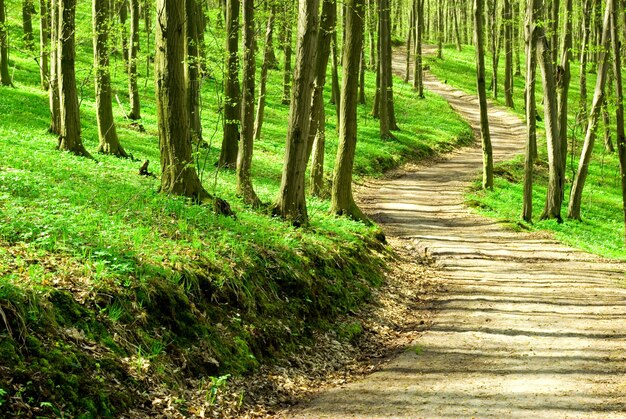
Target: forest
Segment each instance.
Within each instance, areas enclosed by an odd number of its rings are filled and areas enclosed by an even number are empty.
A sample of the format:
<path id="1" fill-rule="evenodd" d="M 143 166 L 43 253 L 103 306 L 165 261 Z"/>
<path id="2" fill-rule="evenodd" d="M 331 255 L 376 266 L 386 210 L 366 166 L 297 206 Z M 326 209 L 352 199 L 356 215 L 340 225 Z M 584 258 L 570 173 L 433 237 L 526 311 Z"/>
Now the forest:
<path id="1" fill-rule="evenodd" d="M 0 415 L 4 417 L 508 417 L 620 416 L 626 410 L 624 337 L 626 252 L 626 137 L 624 125 L 622 52 L 626 33 L 626 2 L 609 0 L 0 0 Z"/>

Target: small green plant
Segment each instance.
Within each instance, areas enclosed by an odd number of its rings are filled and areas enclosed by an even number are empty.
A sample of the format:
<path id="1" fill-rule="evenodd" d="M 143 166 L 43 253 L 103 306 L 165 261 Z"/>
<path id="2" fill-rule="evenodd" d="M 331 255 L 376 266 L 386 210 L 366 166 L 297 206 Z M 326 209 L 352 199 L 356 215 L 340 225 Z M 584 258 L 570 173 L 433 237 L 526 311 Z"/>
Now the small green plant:
<path id="1" fill-rule="evenodd" d="M 210 381 L 209 387 L 206 393 L 206 399 L 210 406 L 215 404 L 217 397 L 219 393 L 220 389 L 226 386 L 227 382 L 231 375 L 227 374 L 222 376 L 217 377 L 211 376 Z M 242 392 L 241 398 L 243 398 L 243 394 Z"/>
<path id="2" fill-rule="evenodd" d="M 0 387 L 0 406 L 2 406 L 6 401 L 6 396 L 8 395 L 7 391 Z"/>

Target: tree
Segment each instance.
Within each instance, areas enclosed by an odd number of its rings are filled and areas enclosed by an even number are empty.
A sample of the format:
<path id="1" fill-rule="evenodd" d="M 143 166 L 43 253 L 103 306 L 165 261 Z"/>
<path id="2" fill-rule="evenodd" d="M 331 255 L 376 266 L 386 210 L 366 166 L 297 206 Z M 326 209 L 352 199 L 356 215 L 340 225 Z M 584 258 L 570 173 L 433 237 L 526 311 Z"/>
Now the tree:
<path id="1" fill-rule="evenodd" d="M 344 42 L 344 63 L 341 96 L 341 119 L 339 137 L 339 144 L 335 164 L 331 201 L 331 210 L 334 214 L 348 216 L 358 220 L 368 221 L 366 217 L 355 203 L 352 191 L 352 175 L 357 138 L 357 108 L 356 95 L 358 87 L 360 52 L 363 41 L 363 19 L 364 9 L 363 0 L 346 0 L 347 7 L 346 26 L 346 38 Z"/>
<path id="2" fill-rule="evenodd" d="M 193 164 L 191 135 L 189 128 L 189 115 L 187 111 L 187 87 L 185 79 L 185 67 L 184 63 L 186 43 L 185 20 L 186 0 L 156 0 L 157 15 L 155 69 L 156 104 L 161 155 L 161 180 L 160 193 L 171 194 L 189 197 L 199 202 L 211 197 L 202 185 Z"/>
<path id="3" fill-rule="evenodd" d="M 505 44 L 505 102 L 506 106 L 512 108 L 514 107 L 513 96 L 513 46 L 512 13 L 511 0 L 503 0 L 503 19 Z"/>
<path id="4" fill-rule="evenodd" d="M 50 52 L 49 44 L 50 40 L 49 27 L 49 0 L 39 0 L 40 10 L 40 56 L 39 60 L 40 76 L 40 82 L 43 90 L 49 90 L 49 62 L 48 60 Z"/>
<path id="5" fill-rule="evenodd" d="M 51 24 L 50 29 L 51 40 L 50 55 L 49 97 L 49 106 L 51 118 L 50 126 L 48 131 L 53 134 L 60 135 L 61 131 L 61 119 L 59 88 L 59 80 L 60 64 L 58 59 L 59 55 L 59 30 L 60 26 L 59 19 L 59 2 L 62 0 L 51 0 L 50 7 Z"/>
<path id="6" fill-rule="evenodd" d="M 598 65 L 598 73 L 592 105 L 589 115 L 585 139 L 576 175 L 572 187 L 568 209 L 568 218 L 577 220 L 581 220 L 581 208 L 582 194 L 588 173 L 588 168 L 592 153 L 594 144 L 599 116 L 604 98 L 606 80 L 609 65 L 610 31 L 610 18 L 614 0 L 607 0 L 606 5 L 606 9 L 603 22 L 601 50 Z"/>
<path id="7" fill-rule="evenodd" d="M 319 30 L 319 19 L 318 14 L 319 0 L 299 0 L 299 12 L 297 38 L 297 48 L 296 63 L 293 82 L 284 163 L 280 189 L 278 199 L 274 210 L 275 214 L 297 226 L 308 225 L 308 216 L 305 197 L 305 175 L 310 122 L 312 87 L 314 76 L 314 67 L 310 64 L 315 62 L 316 56 L 316 42 Z M 360 49 L 354 52 L 360 57 Z M 355 90 L 354 95 L 355 101 L 357 96 Z M 357 68 L 357 84 L 358 82 L 358 66 Z"/>
<path id="8" fill-rule="evenodd" d="M 617 147 L 620 165 L 620 171 L 622 195 L 622 208 L 624 216 L 625 230 L 625 241 L 626 239 L 626 137 L 624 125 L 623 85 L 622 83 L 621 62 L 621 44 L 618 30 L 620 13 L 623 14 L 620 1 L 614 1 L 611 16 L 610 26 L 612 43 L 614 80 L 615 86 Z"/>
<path id="9" fill-rule="evenodd" d="M 593 0 L 583 0 L 582 18 L 582 39 L 580 49 L 580 75 L 579 82 L 580 94 L 579 109 L 577 117 L 577 121 L 581 124 L 586 120 L 587 116 L 587 67 L 589 52 L 589 46 L 591 19 L 592 4 Z"/>
<path id="10" fill-rule="evenodd" d="M 488 111 L 486 88 L 485 75 L 484 42 L 483 20 L 484 18 L 484 0 L 475 0 L 474 5 L 474 21 L 477 69 L 477 84 L 480 112 L 480 119 L 482 143 L 483 155 L 483 180 L 482 185 L 484 189 L 493 189 L 493 157 L 491 140 L 489 128 Z"/>
<path id="11" fill-rule="evenodd" d="M 130 17 L 131 21 L 130 26 L 130 46 L 128 46 L 128 83 L 129 99 L 131 106 L 131 110 L 127 117 L 132 120 L 137 120 L 141 119 L 141 109 L 140 102 L 137 79 L 138 79 L 137 68 L 137 57 L 139 46 L 139 17 L 140 13 L 139 8 L 139 0 L 130 0 Z"/>
<path id="12" fill-rule="evenodd" d="M 423 64 L 422 42 L 424 27 L 424 0 L 414 0 L 416 4 L 417 23 L 416 28 L 415 56 L 414 71 L 413 88 L 417 91 L 420 98 L 424 98 L 423 85 Z"/>
<path id="13" fill-rule="evenodd" d="M 293 32 L 292 28 L 293 0 L 287 0 L 285 3 L 284 13 L 285 23 L 285 29 L 283 42 L 284 54 L 283 85 L 283 89 L 282 104 L 289 104 L 291 87 L 292 63 L 292 42 Z"/>
<path id="14" fill-rule="evenodd" d="M 29 50 L 32 50 L 34 46 L 33 41 L 34 37 L 33 34 L 32 15 L 36 13 L 34 6 L 33 0 L 23 0 L 22 3 L 23 32 L 24 32 L 23 38 L 26 46 Z"/>
<path id="15" fill-rule="evenodd" d="M 273 50 L 272 42 L 275 17 L 275 7 L 273 6 L 270 8 L 266 31 L 264 46 L 263 62 L 261 72 L 259 92 L 256 117 L 254 127 L 254 140 L 257 141 L 261 139 L 261 133 L 264 117 L 264 113 L 266 98 L 268 71 L 274 65 L 276 59 Z"/>
<path id="16" fill-rule="evenodd" d="M 557 69 L 556 85 L 557 89 L 557 107 L 559 130 L 559 134 L 561 150 L 560 155 L 561 159 L 560 166 L 560 175 L 564 180 L 567 160 L 568 134 L 568 101 L 571 78 L 571 69 L 570 63 L 572 56 L 572 15 L 573 9 L 572 0 L 566 0 L 566 5 L 564 17 L 565 23 L 565 29 L 562 46 L 560 66 Z M 560 192 L 564 193 L 564 189 Z"/>
<path id="17" fill-rule="evenodd" d="M 544 116 L 548 156 L 549 172 L 549 179 L 545 207 L 541 219 L 555 219 L 559 222 L 562 222 L 561 211 L 563 196 L 564 178 L 561 169 L 561 146 L 558 121 L 556 89 L 555 71 L 555 67 L 551 58 L 551 51 L 544 27 L 537 28 L 538 34 L 537 43 L 539 62 L 542 74 L 542 79 L 544 95 Z"/>
<path id="18" fill-rule="evenodd" d="M 378 69 L 379 73 L 378 106 L 378 111 L 380 123 L 380 136 L 383 140 L 394 139 L 391 129 L 398 128 L 394 125 L 393 104 L 392 87 L 389 86 L 392 85 L 391 62 L 391 44 L 390 5 L 389 0 L 379 0 L 379 56 Z"/>
<path id="19" fill-rule="evenodd" d="M 0 0 L 0 84 L 4 86 L 8 86 L 12 85 L 9 73 L 8 56 L 8 32 L 6 28 L 6 24 L 5 7 L 4 0 Z"/>
<path id="20" fill-rule="evenodd" d="M 232 169 L 236 167 L 240 136 L 239 127 L 241 120 L 241 111 L 239 75 L 239 60 L 238 56 L 239 30 L 239 20 L 240 0 L 226 0 L 226 48 L 227 54 L 224 87 L 225 98 L 224 101 L 224 123 L 222 144 L 219 162 L 219 167 L 228 168 Z"/>
<path id="21" fill-rule="evenodd" d="M 76 0 L 60 0 L 59 5 L 59 42 L 58 59 L 60 64 L 59 77 L 60 121 L 61 121 L 58 148 L 64 151 L 68 151 L 80 156 L 91 158 L 91 156 L 82 144 L 79 105 L 76 86 L 75 65 L 75 22 Z"/>
<path id="22" fill-rule="evenodd" d="M 320 19 L 320 28 L 317 40 L 317 56 L 315 70 L 313 97 L 308 144 L 307 156 L 314 152 L 311 164 L 311 173 L 310 188 L 312 195 L 320 196 L 323 188 L 323 178 L 325 146 L 325 119 L 324 96 L 324 87 L 326 83 L 326 73 L 329 61 L 332 36 L 336 29 L 336 16 L 337 10 L 336 0 L 323 0 L 322 11 Z"/>
<path id="23" fill-rule="evenodd" d="M 99 139 L 98 153 L 112 154 L 121 157 L 129 157 L 119 142 L 113 117 L 111 86 L 109 63 L 109 47 L 108 42 L 110 26 L 110 19 L 109 0 L 93 0 L 92 7 L 94 56 L 96 103 L 96 111 Z"/>
<path id="24" fill-rule="evenodd" d="M 525 28 L 526 46 L 526 88 L 525 92 L 526 110 L 527 139 L 525 152 L 524 169 L 524 179 L 523 210 L 522 217 L 525 221 L 532 222 L 533 206 L 533 197 L 532 193 L 533 185 L 533 173 L 534 159 L 536 152 L 536 100 L 535 93 L 537 58 L 537 19 L 540 12 L 540 0 L 528 0 L 527 13 Z"/>
<path id="25" fill-rule="evenodd" d="M 241 140 L 237 160 L 236 174 L 237 176 L 237 194 L 241 196 L 246 203 L 256 206 L 261 203 L 253 188 L 251 177 L 251 171 L 254 137 L 254 108 L 256 59 L 255 55 L 256 51 L 256 45 L 254 17 L 254 0 L 243 0 L 243 28 L 244 50 L 243 73 L 243 82 L 241 104 Z"/>
<path id="26" fill-rule="evenodd" d="M 202 60 L 201 51 L 202 39 L 204 36 L 204 29 L 202 24 L 203 18 L 203 12 L 201 3 L 197 0 L 187 0 L 186 11 L 187 45 L 187 79 L 188 101 L 188 109 L 190 120 L 190 127 L 193 144 L 198 145 L 203 144 L 202 131 L 201 104 L 201 76 Z"/>

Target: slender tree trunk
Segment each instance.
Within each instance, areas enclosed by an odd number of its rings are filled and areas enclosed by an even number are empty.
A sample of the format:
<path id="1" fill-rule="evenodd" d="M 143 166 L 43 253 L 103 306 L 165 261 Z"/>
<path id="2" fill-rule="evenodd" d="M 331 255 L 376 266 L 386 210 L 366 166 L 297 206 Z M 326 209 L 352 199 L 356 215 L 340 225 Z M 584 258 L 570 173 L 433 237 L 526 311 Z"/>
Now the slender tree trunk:
<path id="1" fill-rule="evenodd" d="M 62 0 L 51 0 L 50 6 L 51 22 L 51 35 L 50 58 L 50 74 L 49 81 L 50 85 L 49 92 L 49 105 L 51 117 L 49 132 L 53 134 L 60 135 L 61 131 L 61 119 L 59 89 L 59 74 L 60 70 L 58 56 L 59 58 L 59 2 Z"/>
<path id="2" fill-rule="evenodd" d="M 331 199 L 331 213 L 348 216 L 358 220 L 368 221 L 366 217 L 355 203 L 352 191 L 352 175 L 357 138 L 357 113 L 356 92 L 358 88 L 359 52 L 362 47 L 363 13 L 363 0 L 345 0 L 348 4 L 346 22 L 347 29 L 344 44 L 344 62 L 341 99 L 341 119 L 338 148 L 333 177 L 333 183 Z"/>
<path id="3" fill-rule="evenodd" d="M 611 33 L 613 52 L 613 66 L 615 90 L 617 147 L 620 164 L 620 171 L 622 195 L 622 207 L 624 216 L 625 230 L 625 241 L 626 239 L 626 137 L 624 125 L 624 116 L 623 93 L 621 57 L 621 44 L 619 36 L 619 17 L 621 13 L 623 17 L 623 2 L 618 1 L 614 1 L 611 17 Z"/>
<path id="4" fill-rule="evenodd" d="M 580 53 L 580 76 L 579 83 L 580 95 L 579 108 L 577 118 L 577 122 L 581 124 L 587 119 L 587 67 L 589 52 L 588 54 L 589 47 L 590 29 L 592 5 L 593 0 L 583 0 L 582 21 L 582 41 Z"/>
<path id="5" fill-rule="evenodd" d="M 606 11 L 604 16 L 602 34 L 602 47 L 598 64 L 598 74 L 592 106 L 590 112 L 586 134 L 582 152 L 577 171 L 572 187 L 568 209 L 568 218 L 579 220 L 581 219 L 581 208 L 582 194 L 588 173 L 588 168 L 593 149 L 599 116 L 604 99 L 604 93 L 609 63 L 610 33 L 610 18 L 614 0 L 607 0 L 606 5 Z"/>
<path id="6" fill-rule="evenodd" d="M 128 60 L 129 56 L 128 43 L 128 38 L 127 27 L 126 23 L 128 18 L 128 11 L 129 7 L 128 0 L 119 0 L 117 8 L 118 13 L 120 21 L 121 40 L 121 44 L 122 54 L 125 65 L 126 70 L 128 71 Z"/>
<path id="7" fill-rule="evenodd" d="M 284 166 L 279 194 L 274 213 L 296 226 L 308 225 L 308 217 L 305 196 L 305 178 L 307 145 L 309 136 L 312 87 L 315 74 L 311 63 L 316 62 L 316 42 L 319 30 L 319 0 L 299 0 L 299 11 L 296 61 L 285 152 Z M 360 57 L 360 47 L 355 53 Z M 353 97 L 356 101 L 356 90 Z"/>
<path id="8" fill-rule="evenodd" d="M 130 16 L 131 20 L 130 27 L 130 44 L 128 47 L 128 81 L 129 101 L 131 106 L 131 110 L 127 117 L 132 120 L 137 120 L 141 119 L 140 101 L 138 88 L 137 57 L 139 46 L 139 0 L 130 0 Z"/>
<path id="9" fill-rule="evenodd" d="M 513 50 L 512 39 L 513 35 L 512 28 L 513 23 L 512 20 L 512 13 L 511 0 L 503 0 L 503 12 L 504 10 L 503 19 L 504 30 L 505 58 L 505 104 L 507 107 L 514 108 L 513 95 Z"/>
<path id="10" fill-rule="evenodd" d="M 377 28 L 376 19 L 376 0 L 367 0 L 367 11 L 368 19 L 367 28 L 369 35 L 369 68 L 374 71 L 377 67 L 376 59 L 377 55 L 377 50 L 375 38 L 376 26 Z"/>
<path id="11" fill-rule="evenodd" d="M 268 74 L 270 68 L 275 61 L 275 57 L 273 53 L 272 39 L 275 16 L 275 8 L 271 6 L 266 29 L 264 48 L 264 57 L 261 71 L 259 93 L 256 117 L 254 127 L 254 140 L 258 141 L 261 137 L 265 106 Z"/>
<path id="12" fill-rule="evenodd" d="M 144 18 L 146 41 L 146 50 L 149 51 L 151 50 L 150 43 L 152 31 L 152 11 L 151 0 L 144 0 L 142 12 L 143 10 Z M 150 70 L 152 66 L 152 62 L 151 60 L 152 54 L 146 54 L 146 87 L 149 77 L 150 79 Z"/>
<path id="13" fill-rule="evenodd" d="M 380 132 L 380 136 L 384 141 L 395 138 L 391 132 L 391 117 L 389 114 L 388 100 L 389 90 L 388 88 L 389 84 L 388 78 L 392 76 L 387 71 L 387 62 L 392 60 L 388 53 L 387 43 L 390 39 L 389 4 L 389 0 L 379 0 L 379 63 L 380 85 L 378 98 L 379 102 L 378 108 L 379 112 Z"/>
<path id="14" fill-rule="evenodd" d="M 25 45 L 27 49 L 32 50 L 34 47 L 33 39 L 34 40 L 33 32 L 32 15 L 35 14 L 35 10 L 33 0 L 22 0 L 22 6 L 23 28 L 24 33 L 23 37 Z"/>
<path id="15" fill-rule="evenodd" d="M 40 71 L 40 79 L 42 90 L 49 90 L 49 56 L 50 52 L 49 15 L 49 0 L 39 0 L 40 12 L 40 59 L 39 63 Z"/>
<path id="16" fill-rule="evenodd" d="M 484 44 L 484 32 L 483 28 L 484 8 L 484 0 L 475 0 L 474 15 L 475 37 L 477 68 L 477 87 L 479 100 L 481 133 L 483 153 L 483 180 L 482 184 L 484 189 L 493 189 L 493 157 L 488 115 L 488 109 L 486 88 L 485 75 Z"/>
<path id="17" fill-rule="evenodd" d="M 197 146 L 204 144 L 202 128 L 201 87 L 202 77 L 201 79 L 202 59 L 201 51 L 202 39 L 204 36 L 202 20 L 203 13 L 201 3 L 197 0 L 187 0 L 186 9 L 187 55 L 187 79 L 188 101 L 188 108 L 190 119 L 190 129 L 193 144 Z"/>
<path id="18" fill-rule="evenodd" d="M 336 109 L 337 119 L 339 121 L 340 107 L 339 92 L 340 94 L 339 79 L 339 61 L 338 57 L 337 36 L 337 30 L 336 28 L 332 35 L 331 48 L 332 79 L 331 84 L 332 82 L 331 89 L 332 87 L 330 103 L 334 105 Z M 339 122 L 336 127 L 338 128 Z"/>
<path id="19" fill-rule="evenodd" d="M 366 65 L 365 60 L 365 50 L 363 47 L 362 53 L 362 57 L 360 69 L 360 73 L 359 94 L 358 103 L 362 105 L 366 105 L 365 84 Z"/>
<path id="20" fill-rule="evenodd" d="M 59 48 L 60 78 L 59 82 L 61 118 L 61 129 L 58 148 L 64 151 L 68 151 L 80 156 L 91 158 L 91 156 L 84 147 L 81 138 L 80 113 L 76 86 L 75 67 L 75 22 L 76 0 L 61 0 L 59 14 L 60 18 L 59 39 L 60 37 Z"/>
<path id="21" fill-rule="evenodd" d="M 615 151 L 611 135 L 611 124 L 607 98 L 605 97 L 609 95 L 605 95 L 601 111 L 602 115 L 604 132 L 604 141 L 605 151 L 610 154 L 613 154 Z M 611 78 L 609 75 L 607 78 L 607 84 L 611 84 Z"/>
<path id="22" fill-rule="evenodd" d="M 5 7 L 4 0 L 0 0 L 0 84 L 4 86 L 11 86 L 12 84 L 9 72 L 9 67 L 8 62 L 9 58 L 8 49 L 8 32 L 6 28 L 6 24 Z"/>
<path id="23" fill-rule="evenodd" d="M 541 219 L 555 219 L 562 223 L 561 210 L 563 195 L 564 179 L 561 175 L 561 140 L 559 134 L 559 123 L 557 109 L 556 84 L 554 67 L 551 52 L 544 28 L 538 28 L 538 52 L 543 81 L 545 126 L 549 166 L 549 179 L 548 188 L 545 206 Z"/>
<path id="24" fill-rule="evenodd" d="M 414 33 L 415 19 L 414 12 L 414 8 L 411 8 L 409 20 L 409 28 L 407 36 L 406 45 L 406 60 L 405 75 L 404 82 L 408 83 L 410 79 L 411 61 L 411 48 L 413 39 L 412 38 Z"/>
<path id="25" fill-rule="evenodd" d="M 243 34 L 244 46 L 243 79 L 241 106 L 241 140 L 237 160 L 237 193 L 247 204 L 258 206 L 260 201 L 253 188 L 251 176 L 251 172 L 254 138 L 254 122 L 255 116 L 254 107 L 256 60 L 255 15 L 254 0 L 243 0 Z"/>
<path id="26" fill-rule="evenodd" d="M 550 26 L 550 51 L 553 65 L 556 66 L 558 61 L 559 41 L 558 34 L 559 36 L 559 20 L 560 0 L 551 0 L 550 19 L 549 28 Z"/>
<path id="27" fill-rule="evenodd" d="M 161 157 L 161 193 L 186 196 L 200 202 L 210 197 L 203 187 L 193 164 L 191 135 L 189 128 L 189 115 L 187 111 L 187 90 L 184 61 L 185 55 L 186 33 L 184 29 L 186 0 L 156 0 L 156 9 L 158 13 L 156 36 L 155 74 L 156 90 L 156 101 Z"/>
<path id="28" fill-rule="evenodd" d="M 560 166 L 560 176 L 565 183 L 565 173 L 567 161 L 568 141 L 568 103 L 571 74 L 570 62 L 572 57 L 572 48 L 573 44 L 572 35 L 573 30 L 572 17 L 573 7 L 572 0 L 566 0 L 566 8 L 564 17 L 565 23 L 565 29 L 561 54 L 561 62 L 556 71 L 557 103 L 557 108 L 559 123 L 559 135 L 561 148 L 560 155 L 561 159 Z M 564 189 L 562 189 L 561 193 L 564 193 Z"/>
<path id="29" fill-rule="evenodd" d="M 515 77 L 521 76 L 521 51 L 522 47 L 521 32 L 522 32 L 521 27 L 524 23 L 521 16 L 520 11 L 520 4 L 518 0 L 513 0 L 514 4 L 513 11 L 513 43 L 513 47 L 515 55 Z"/>
<path id="30" fill-rule="evenodd" d="M 226 43 L 227 56 L 226 65 L 226 71 L 224 85 L 225 94 L 224 105 L 224 122 L 223 137 L 219 163 L 220 167 L 232 169 L 236 167 L 240 136 L 239 127 L 241 120 L 241 96 L 239 78 L 239 24 L 240 0 L 227 0 L 226 5 L 226 30 L 227 34 Z"/>
<path id="31" fill-rule="evenodd" d="M 490 27 L 491 37 L 490 35 L 491 42 L 492 64 L 492 79 L 491 83 L 492 95 L 494 100 L 498 100 L 498 75 L 499 53 L 500 46 L 498 40 L 498 33 L 497 18 L 496 20 L 498 5 L 497 0 L 487 0 L 489 5 Z"/>
<path id="32" fill-rule="evenodd" d="M 285 7 L 286 25 L 284 44 L 284 60 L 285 58 L 283 77 L 283 91 L 282 104 L 289 104 L 291 92 L 292 58 L 292 44 L 293 32 L 292 28 L 293 2 L 292 0 L 288 0 Z"/>
<path id="33" fill-rule="evenodd" d="M 413 88 L 417 91 L 420 98 L 424 98 L 423 83 L 423 64 L 422 41 L 424 26 L 424 0 L 416 0 L 417 4 L 417 16 L 416 39 L 415 64 L 414 65 L 414 81 Z"/>
<path id="34" fill-rule="evenodd" d="M 453 16 L 453 20 L 455 37 L 457 51 L 462 51 L 462 44 L 460 32 L 459 28 L 458 17 L 457 12 L 458 14 L 458 1 L 460 0 L 452 0 L 452 8 L 451 12 Z"/>
<path id="35" fill-rule="evenodd" d="M 388 108 L 389 126 L 392 131 L 400 131 L 399 130 L 395 113 L 395 106 L 393 84 L 393 73 L 392 62 L 393 58 L 392 47 L 391 31 L 390 30 L 386 31 L 387 38 L 385 44 L 386 50 L 386 60 L 383 61 L 387 75 L 386 79 L 387 81 L 387 99 L 386 104 Z M 389 20 L 388 25 L 388 29 L 391 25 Z M 388 18 L 391 16 L 388 12 Z"/>
<path id="36" fill-rule="evenodd" d="M 120 143 L 117 134 L 113 116 L 112 103 L 111 85 L 109 65 L 109 49 L 108 41 L 110 24 L 109 20 L 110 14 L 109 6 L 110 0 L 93 0 L 92 16 L 94 37 L 93 36 L 94 54 L 95 80 L 96 104 L 96 111 L 99 139 L 98 153 L 111 154 L 121 157 L 129 157 Z"/>
<path id="37" fill-rule="evenodd" d="M 438 0 L 437 12 L 438 22 L 438 30 L 437 34 L 438 38 L 438 43 L 437 58 L 443 59 L 443 47 L 444 31 L 443 27 L 444 23 L 444 3 L 442 0 Z"/>
<path id="38" fill-rule="evenodd" d="M 528 3 L 525 29 L 526 35 L 526 88 L 525 92 L 526 100 L 526 112 L 527 140 L 525 152 L 524 171 L 524 180 L 523 209 L 522 218 L 528 222 L 532 222 L 533 208 L 533 173 L 534 159 L 536 152 L 536 99 L 535 94 L 536 78 L 537 56 L 536 45 L 537 47 L 537 21 L 539 16 L 541 4 L 541 0 L 530 0 Z"/>

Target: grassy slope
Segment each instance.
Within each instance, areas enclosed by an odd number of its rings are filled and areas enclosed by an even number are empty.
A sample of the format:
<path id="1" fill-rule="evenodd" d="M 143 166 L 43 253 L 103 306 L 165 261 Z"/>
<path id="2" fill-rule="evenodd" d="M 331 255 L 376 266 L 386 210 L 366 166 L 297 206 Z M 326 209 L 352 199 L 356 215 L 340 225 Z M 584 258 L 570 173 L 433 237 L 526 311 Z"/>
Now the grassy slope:
<path id="1" fill-rule="evenodd" d="M 55 151 L 56 139 L 48 134 L 47 95 L 39 89 L 37 63 L 22 44 L 17 0 L 8 0 L 12 71 L 16 88 L 0 88 L 0 323 L 8 327 L 0 335 L 0 411 L 13 413 L 111 415 L 144 402 L 153 389 L 174 393 L 186 377 L 244 373 L 292 348 L 315 327 L 326 327 L 337 314 L 354 308 L 368 296 L 370 288 L 380 283 L 385 249 L 375 238 L 378 229 L 328 215 L 329 201 L 309 198 L 310 228 L 297 229 L 243 205 L 234 193 L 234 173 L 214 170 L 221 138 L 220 84 L 223 41 L 214 25 L 208 38 L 210 76 L 203 85 L 203 132 L 211 147 L 198 153 L 198 163 L 206 188 L 229 201 L 237 214 L 237 220 L 215 216 L 209 209 L 157 194 L 158 180 L 136 175 L 141 163 L 97 155 L 97 163 Z M 409 159 L 429 155 L 470 138 L 469 128 L 439 98 L 429 95 L 427 101 L 418 100 L 408 87 L 397 84 L 397 116 L 403 130 L 393 142 L 378 141 L 378 123 L 369 116 L 369 106 L 359 108 L 359 140 L 355 170 L 358 176 L 377 176 Z M 254 146 L 253 181 L 262 201 L 271 202 L 277 194 L 281 172 L 288 106 L 280 105 L 281 73 L 275 70 L 270 76 L 263 139 Z M 145 65 L 139 65 L 144 133 L 133 131 L 117 105 L 114 111 L 122 144 L 138 160 L 150 159 L 155 173 L 159 162 L 153 84 L 145 79 Z M 77 76 L 79 80 L 83 137 L 87 149 L 93 152 L 97 144 L 91 63 L 90 14 L 88 2 L 79 2 Z M 327 105 L 328 144 L 326 170 L 332 170 L 337 143 L 333 106 Z M 117 54 L 113 59 L 113 87 L 125 106 L 127 101 L 122 59 Z M 367 96 L 372 102 L 374 75 L 367 73 Z M 140 63 L 146 60 L 144 45 Z"/>
<path id="2" fill-rule="evenodd" d="M 494 192 L 474 191 L 467 197 L 483 213 L 530 229 L 551 231 L 561 241 L 600 255 L 625 259 L 623 239 L 624 232 L 620 186 L 619 163 L 617 156 L 606 153 L 603 142 L 603 128 L 600 122 L 595 149 L 583 197 L 583 222 L 569 221 L 559 225 L 554 221 L 539 221 L 546 194 L 547 178 L 545 138 L 540 134 L 540 161 L 537 165 L 534 191 L 535 221 L 533 225 L 521 224 L 523 185 L 523 159 L 519 158 L 511 162 L 500 164 L 500 173 L 505 173 L 508 180 L 501 176 L 496 179 Z M 465 46 L 461 53 L 451 47 L 445 48 L 443 61 L 432 58 L 428 61 L 433 73 L 450 84 L 468 92 L 475 92 L 475 52 L 471 46 Z M 584 128 L 576 126 L 574 116 L 580 100 L 578 63 L 572 62 L 572 81 L 569 102 L 570 111 L 569 126 L 570 140 L 566 192 L 567 197 L 577 166 L 584 135 Z M 523 94 L 524 88 L 524 76 L 517 76 L 515 80 L 515 113 L 524 118 Z M 592 97 L 595 84 L 595 73 L 588 76 L 589 104 Z M 539 77 L 537 86 L 538 112 L 543 117 L 543 108 L 539 102 L 543 91 Z M 500 60 L 499 79 L 502 84 L 504 78 L 504 61 L 503 56 Z M 503 87 L 501 87 L 499 104 L 504 104 Z M 490 78 L 491 60 L 487 57 L 488 78 Z M 563 209 L 566 214 L 567 198 Z M 612 120 L 615 113 L 610 109 Z"/>

